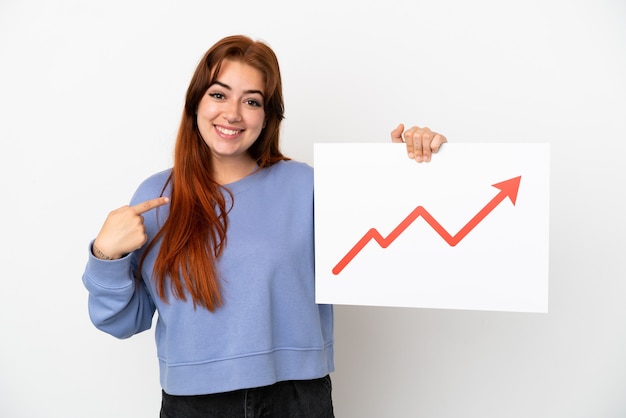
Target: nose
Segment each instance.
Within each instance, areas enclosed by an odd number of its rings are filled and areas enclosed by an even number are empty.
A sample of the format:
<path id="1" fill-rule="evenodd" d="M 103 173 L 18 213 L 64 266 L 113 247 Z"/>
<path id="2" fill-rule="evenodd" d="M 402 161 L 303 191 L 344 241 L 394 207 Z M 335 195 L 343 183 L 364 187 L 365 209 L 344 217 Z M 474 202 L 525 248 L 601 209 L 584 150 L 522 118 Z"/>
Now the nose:
<path id="1" fill-rule="evenodd" d="M 222 117 L 229 123 L 235 123 L 241 121 L 242 117 L 241 118 L 240 104 L 233 101 L 226 104 L 223 112 Z"/>

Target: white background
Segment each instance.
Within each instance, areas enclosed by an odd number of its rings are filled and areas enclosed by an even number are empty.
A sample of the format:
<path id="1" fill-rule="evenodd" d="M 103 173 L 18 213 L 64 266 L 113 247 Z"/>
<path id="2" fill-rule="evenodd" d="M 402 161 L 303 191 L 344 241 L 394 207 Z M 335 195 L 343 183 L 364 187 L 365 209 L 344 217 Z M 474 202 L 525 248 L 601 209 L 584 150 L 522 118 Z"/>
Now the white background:
<path id="1" fill-rule="evenodd" d="M 317 1 L 313 2 L 4 0 L 0 2 L 0 173 L 2 208 L 0 220 L 1 291 L 0 318 L 0 417 L 157 417 L 160 397 L 152 331 L 121 342 L 94 329 L 87 318 L 86 293 L 80 281 L 88 244 L 109 211 L 126 203 L 140 180 L 169 165 L 186 86 L 202 53 L 221 36 L 242 32 L 267 41 L 276 51 L 282 66 L 287 114 L 283 135 L 285 153 L 311 163 L 313 142 L 388 141 L 388 132 L 398 123 L 427 124 L 457 142 L 549 142 L 551 146 L 550 314 L 544 315 L 421 309 L 336 307 L 337 371 L 334 376 L 337 417 L 616 418 L 626 416 L 626 289 L 624 201 L 626 118 L 626 7 L 621 0 L 430 1 Z"/>

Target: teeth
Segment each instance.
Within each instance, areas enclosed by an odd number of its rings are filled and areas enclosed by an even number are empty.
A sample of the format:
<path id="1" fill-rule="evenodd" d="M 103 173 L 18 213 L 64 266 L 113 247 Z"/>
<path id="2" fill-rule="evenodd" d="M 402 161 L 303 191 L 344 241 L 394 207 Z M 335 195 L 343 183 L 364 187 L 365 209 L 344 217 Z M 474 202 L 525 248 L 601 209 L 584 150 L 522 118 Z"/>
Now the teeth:
<path id="1" fill-rule="evenodd" d="M 234 135 L 239 133 L 241 131 L 239 130 L 233 130 L 220 127 L 217 127 L 218 131 L 226 135 Z"/>

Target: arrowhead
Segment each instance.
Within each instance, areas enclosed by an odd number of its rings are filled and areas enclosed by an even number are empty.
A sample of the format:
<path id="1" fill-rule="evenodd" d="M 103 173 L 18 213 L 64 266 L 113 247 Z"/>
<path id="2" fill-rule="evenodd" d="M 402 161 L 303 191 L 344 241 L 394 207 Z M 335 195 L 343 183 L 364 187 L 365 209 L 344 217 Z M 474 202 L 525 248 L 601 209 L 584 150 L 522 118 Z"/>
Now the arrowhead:
<path id="1" fill-rule="evenodd" d="M 491 185 L 501 190 L 500 194 L 504 194 L 504 197 L 508 196 L 511 200 L 514 206 L 515 205 L 518 191 L 521 178 L 520 176 L 498 183 Z"/>

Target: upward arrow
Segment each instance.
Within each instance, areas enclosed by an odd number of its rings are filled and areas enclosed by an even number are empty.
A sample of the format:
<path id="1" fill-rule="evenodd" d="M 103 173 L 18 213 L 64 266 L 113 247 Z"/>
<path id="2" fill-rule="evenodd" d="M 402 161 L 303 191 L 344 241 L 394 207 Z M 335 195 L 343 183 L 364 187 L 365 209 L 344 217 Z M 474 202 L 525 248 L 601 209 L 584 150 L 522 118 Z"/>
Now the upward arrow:
<path id="1" fill-rule="evenodd" d="M 422 205 L 415 208 L 387 237 L 383 237 L 375 228 L 370 229 L 341 260 L 332 270 L 333 274 L 338 275 L 367 244 L 370 240 L 374 239 L 382 248 L 386 248 L 414 221 L 420 216 L 451 246 L 455 246 L 472 230 L 496 207 L 508 197 L 509 197 L 514 206 L 516 202 L 521 176 L 519 176 L 502 182 L 491 185 L 501 191 L 486 205 L 464 226 L 453 237 Z"/>

